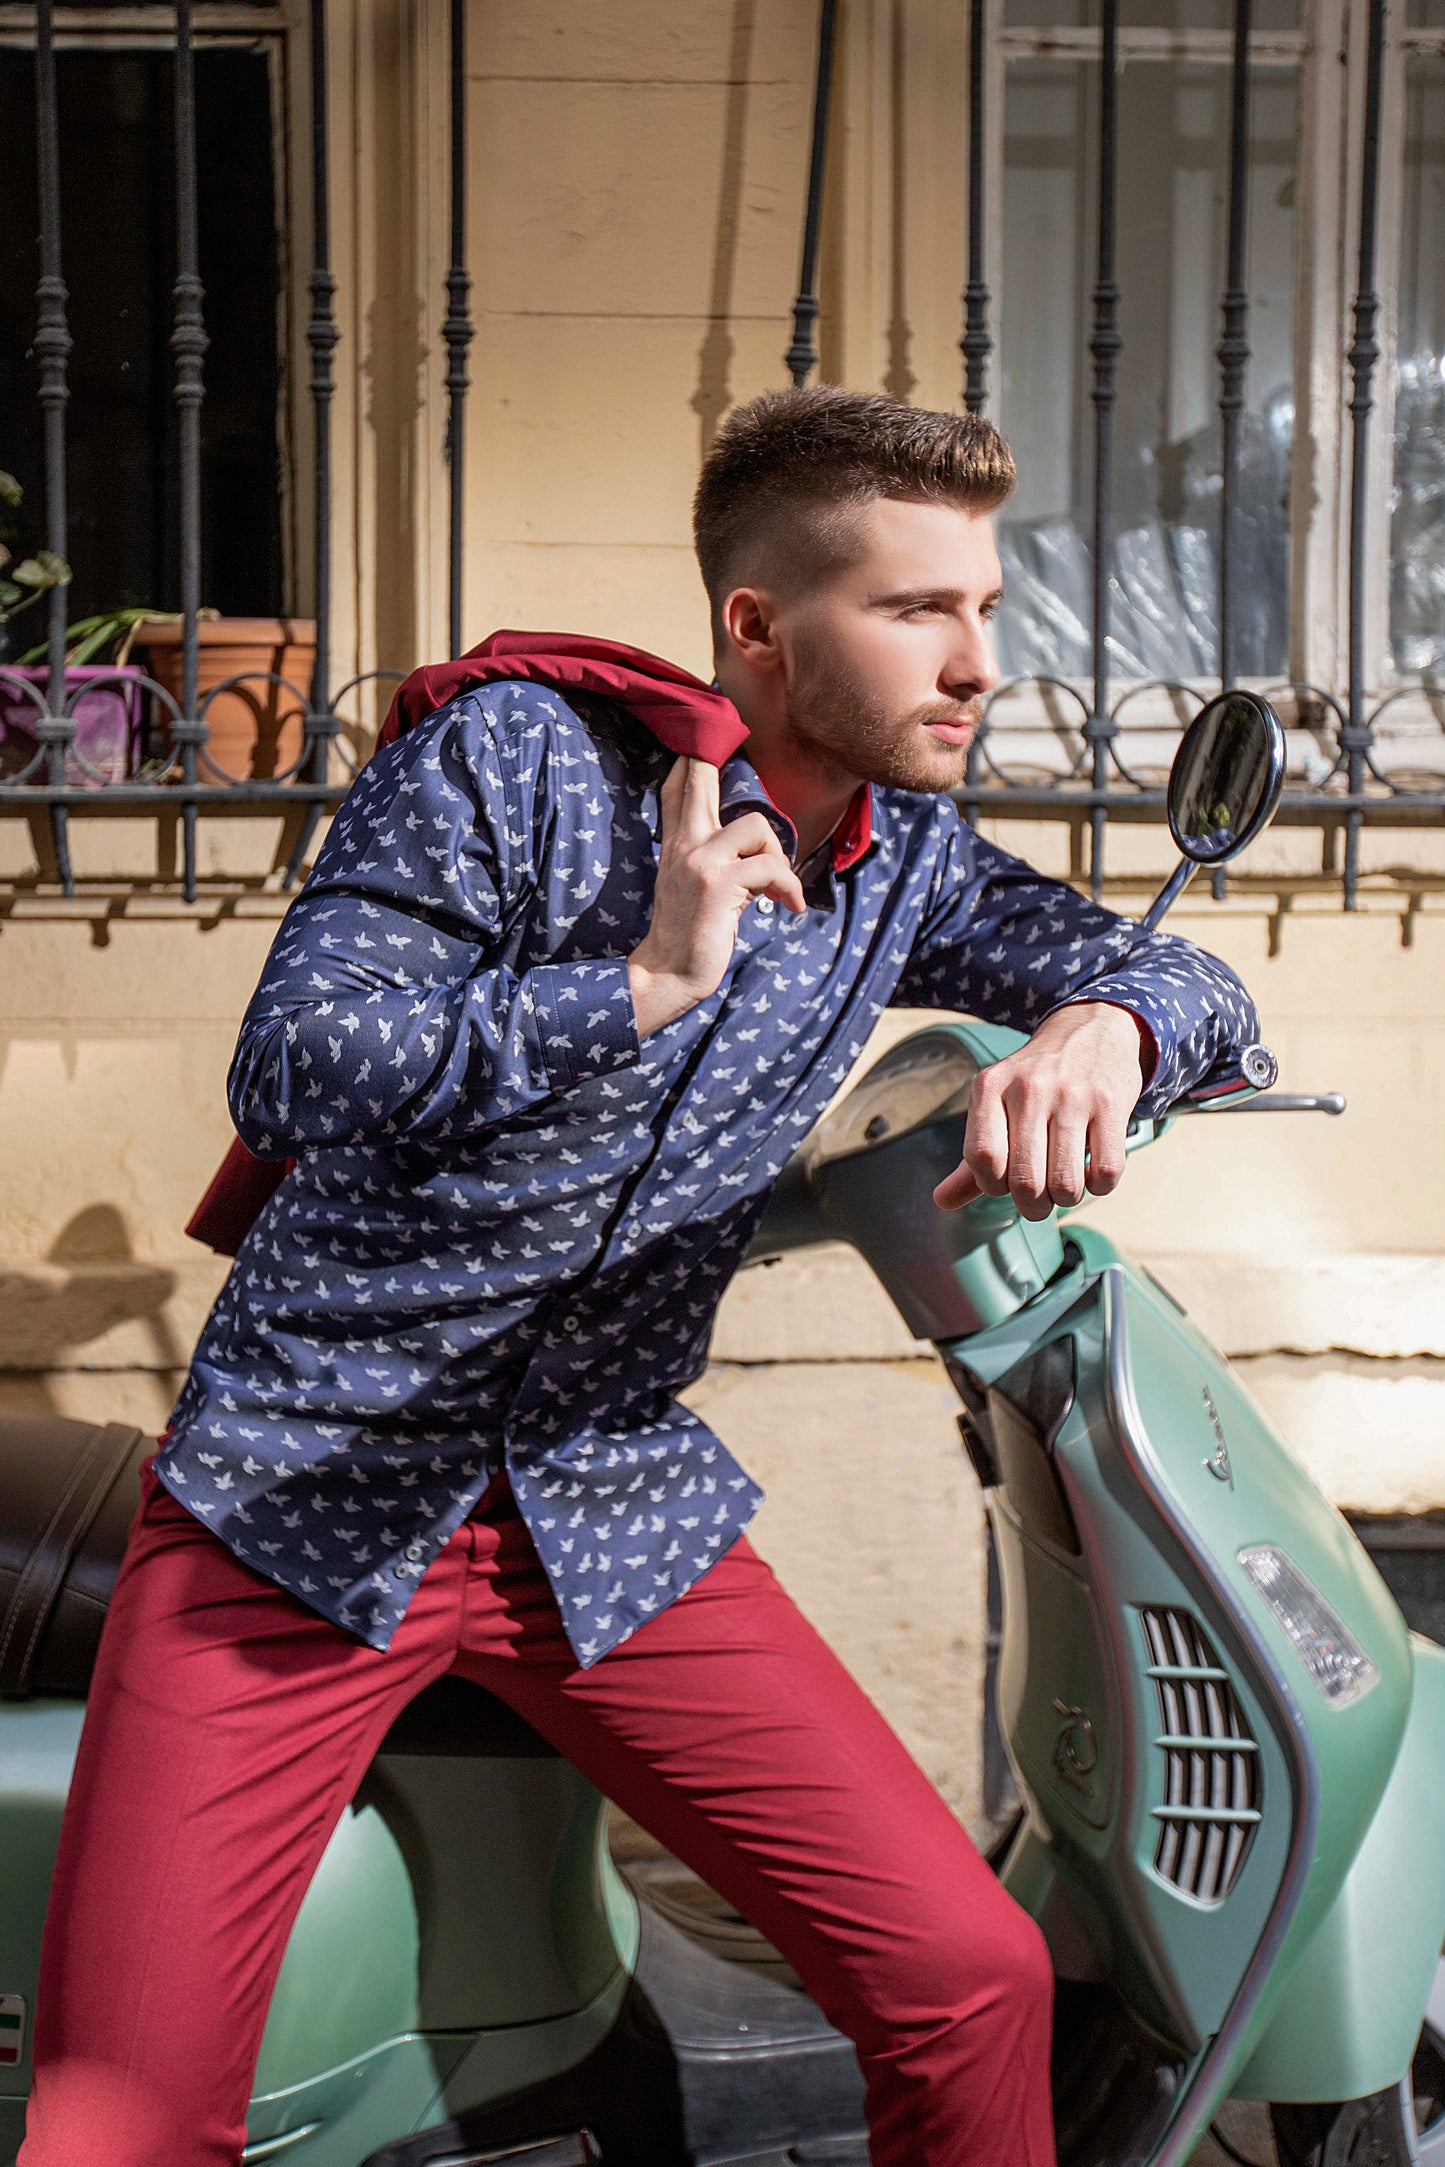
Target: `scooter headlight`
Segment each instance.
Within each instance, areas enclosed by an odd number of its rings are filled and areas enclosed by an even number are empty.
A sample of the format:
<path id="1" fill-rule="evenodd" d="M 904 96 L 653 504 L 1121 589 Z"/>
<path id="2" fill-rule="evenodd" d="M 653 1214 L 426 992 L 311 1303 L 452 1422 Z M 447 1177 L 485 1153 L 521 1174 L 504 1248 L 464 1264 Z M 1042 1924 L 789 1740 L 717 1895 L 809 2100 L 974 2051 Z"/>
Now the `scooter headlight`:
<path id="1" fill-rule="evenodd" d="M 1377 1681 L 1377 1667 L 1326 1601 L 1282 1550 L 1272 1545 L 1253 1545 L 1239 1551 L 1239 1562 L 1289 1638 L 1314 1682 L 1332 1705 L 1342 1707 L 1354 1701 Z"/>
<path id="2" fill-rule="evenodd" d="M 889 1050 L 819 1125 L 815 1133 L 819 1163 L 846 1157 L 891 1141 L 946 1114 L 965 1111 L 971 1086 L 979 1070 L 979 1061 L 951 1031 L 939 1030 L 918 1033 Z"/>

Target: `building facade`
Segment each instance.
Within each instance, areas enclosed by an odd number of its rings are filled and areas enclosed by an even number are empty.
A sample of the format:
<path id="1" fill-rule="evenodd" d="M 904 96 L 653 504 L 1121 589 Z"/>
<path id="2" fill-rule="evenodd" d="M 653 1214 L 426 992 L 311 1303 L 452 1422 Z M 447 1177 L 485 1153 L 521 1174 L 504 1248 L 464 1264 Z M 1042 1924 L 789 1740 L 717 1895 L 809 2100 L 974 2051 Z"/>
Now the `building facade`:
<path id="1" fill-rule="evenodd" d="M 60 543 L 73 575 L 55 622 L 144 607 L 269 621 L 298 686 L 289 749 L 220 773 L 161 710 L 107 785 L 64 740 L 9 718 L 0 783 L 0 1403 L 160 1424 L 224 1269 L 181 1231 L 228 1137 L 223 1084 L 237 1023 L 315 831 L 376 726 L 393 674 L 503 626 L 596 631 L 708 668 L 706 618 L 687 527 L 696 464 L 730 405 L 798 371 L 940 407 L 983 405 L 1012 439 L 1022 478 L 1000 524 L 1008 590 L 1000 693 L 972 781 L 978 818 L 1003 845 L 1139 910 L 1171 862 L 1156 787 L 1181 724 L 1227 673 L 1277 699 L 1292 746 L 1287 812 L 1215 895 L 1193 890 L 1172 922 L 1241 970 L 1292 1088 L 1344 1090 L 1347 1118 L 1183 1124 L 1094 1212 L 1198 1312 L 1339 1504 L 1384 1513 L 1445 1511 L 1445 18 L 1437 0 L 1254 0 L 1245 44 L 1225 0 L 881 0 L 702 0 L 686 9 L 562 0 L 196 0 L 193 6 L 0 4 L 0 86 L 27 126 L 6 131 L 7 269 L 0 305 L 0 465 L 25 491 L 8 515 L 13 558 Z M 725 1304 L 700 1402 L 770 1493 L 758 1539 L 963 1812 L 974 1812 L 982 1527 L 947 1388 L 855 1260 L 835 1251 L 740 1279 Z M 47 598 L 11 624 L 11 661 L 47 637 Z M 46 657 L 31 667 L 33 711 L 66 712 Z M 800 281 L 812 165 L 816 263 Z M 182 652 L 175 713 L 196 717 Z"/>

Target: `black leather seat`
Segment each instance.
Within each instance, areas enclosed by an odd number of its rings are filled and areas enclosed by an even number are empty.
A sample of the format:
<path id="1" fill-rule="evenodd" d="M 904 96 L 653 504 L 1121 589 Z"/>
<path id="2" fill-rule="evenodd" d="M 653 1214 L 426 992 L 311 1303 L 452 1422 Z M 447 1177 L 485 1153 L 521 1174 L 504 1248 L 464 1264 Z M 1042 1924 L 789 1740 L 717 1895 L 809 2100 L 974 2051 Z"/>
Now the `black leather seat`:
<path id="1" fill-rule="evenodd" d="M 155 1438 L 126 1425 L 95 1425 L 48 1414 L 0 1413 L 0 1698 L 84 1697 L 88 1690 L 104 1617 L 139 1498 L 141 1462 L 157 1447 Z M 552 1754 L 554 1750 L 497 1698 L 462 1678 L 444 1678 L 415 1698 L 386 1736 L 382 1752 L 525 1757 Z"/>

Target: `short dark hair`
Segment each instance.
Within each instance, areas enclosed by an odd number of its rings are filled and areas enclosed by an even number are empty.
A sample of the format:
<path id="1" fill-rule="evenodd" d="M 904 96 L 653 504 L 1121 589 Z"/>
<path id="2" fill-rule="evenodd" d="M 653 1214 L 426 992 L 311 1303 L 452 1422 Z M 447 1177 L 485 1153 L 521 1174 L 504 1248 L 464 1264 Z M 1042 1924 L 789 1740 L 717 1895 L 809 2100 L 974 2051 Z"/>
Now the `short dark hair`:
<path id="1" fill-rule="evenodd" d="M 914 408 L 886 397 L 819 386 L 764 394 L 728 416 L 704 462 L 694 498 L 694 544 L 716 624 L 725 595 L 745 581 L 799 593 L 851 560 L 856 550 L 856 514 L 868 502 L 883 499 L 950 504 L 983 515 L 1003 504 L 1016 482 L 1015 464 L 997 428 L 980 416 Z"/>

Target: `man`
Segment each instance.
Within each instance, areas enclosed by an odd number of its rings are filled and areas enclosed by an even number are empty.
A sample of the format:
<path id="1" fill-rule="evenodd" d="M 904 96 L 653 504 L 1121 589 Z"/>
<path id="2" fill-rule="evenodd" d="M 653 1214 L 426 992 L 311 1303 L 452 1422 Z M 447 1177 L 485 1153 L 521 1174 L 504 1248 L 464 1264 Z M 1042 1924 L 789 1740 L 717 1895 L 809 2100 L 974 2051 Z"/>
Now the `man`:
<path id="1" fill-rule="evenodd" d="M 1119 1180 L 1129 1113 L 1229 1079 L 1257 1023 L 1238 981 L 1199 951 L 1120 921 L 979 839 L 948 798 L 995 667 L 988 640 L 1000 584 L 989 520 L 1014 480 L 1007 448 L 988 424 L 827 389 L 764 398 L 733 416 L 705 464 L 696 499 L 696 544 L 713 614 L 718 690 L 608 643 L 501 636 L 461 664 L 417 673 L 285 921 L 240 1033 L 229 1097 L 242 1142 L 287 1171 L 243 1240 L 152 1466 L 100 1653 L 46 1927 L 27 2167 L 233 2164 L 270 1991 L 303 1890 L 345 1802 L 400 1707 L 448 1669 L 496 1692 L 768 1934 L 860 2053 L 876 2167 L 1050 2167 L 1050 1977 L 1045 1948 L 891 1732 L 792 1606 L 744 1535 L 760 1492 L 676 1393 L 702 1369 L 712 1316 L 782 1164 L 831 1098 L 888 1002 L 964 1008 L 1034 1034 L 975 1085 L 965 1161 L 936 1191 L 943 1208 L 1008 1189 L 1031 1218 Z"/>

